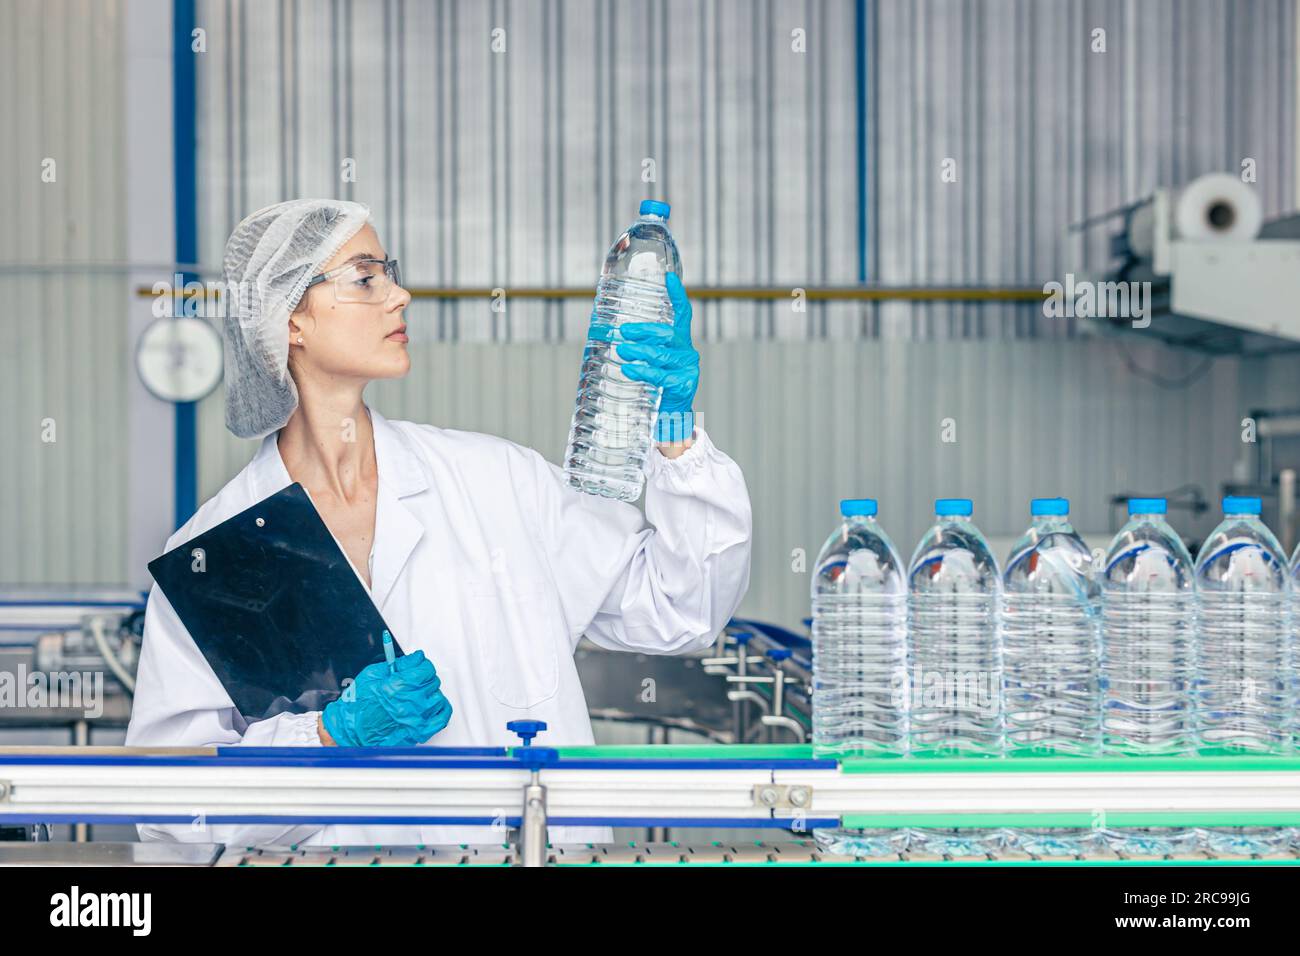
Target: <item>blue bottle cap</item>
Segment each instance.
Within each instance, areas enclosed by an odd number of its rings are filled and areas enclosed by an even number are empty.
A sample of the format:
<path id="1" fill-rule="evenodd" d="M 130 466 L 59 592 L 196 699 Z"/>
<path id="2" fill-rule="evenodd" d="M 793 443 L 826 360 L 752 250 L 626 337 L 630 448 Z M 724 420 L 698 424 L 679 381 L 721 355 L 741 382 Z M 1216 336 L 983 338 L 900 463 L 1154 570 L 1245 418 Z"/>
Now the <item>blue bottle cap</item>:
<path id="1" fill-rule="evenodd" d="M 1131 498 L 1128 502 L 1128 515 L 1147 514 L 1167 514 L 1167 501 L 1163 498 Z"/>
<path id="2" fill-rule="evenodd" d="M 1054 498 L 1036 498 L 1031 500 L 1031 516 L 1064 516 L 1069 514 L 1069 501 L 1065 498 L 1058 497 Z"/>
<path id="3" fill-rule="evenodd" d="M 865 498 L 861 499 L 843 499 L 840 503 L 840 514 L 845 517 L 854 516 L 875 516 L 878 511 L 878 505 L 876 499 Z"/>
<path id="4" fill-rule="evenodd" d="M 1225 496 L 1222 501 L 1222 507 L 1224 515 L 1252 515 L 1259 516 L 1262 512 L 1262 501 L 1260 497 L 1252 496 Z"/>
<path id="5" fill-rule="evenodd" d="M 935 500 L 935 511 L 937 516 L 970 516 L 973 512 L 973 502 L 969 499 L 945 498 Z"/>
<path id="6" fill-rule="evenodd" d="M 668 219 L 670 212 L 670 205 L 665 202 L 647 199 L 642 201 L 639 208 L 639 215 L 653 215 Z"/>

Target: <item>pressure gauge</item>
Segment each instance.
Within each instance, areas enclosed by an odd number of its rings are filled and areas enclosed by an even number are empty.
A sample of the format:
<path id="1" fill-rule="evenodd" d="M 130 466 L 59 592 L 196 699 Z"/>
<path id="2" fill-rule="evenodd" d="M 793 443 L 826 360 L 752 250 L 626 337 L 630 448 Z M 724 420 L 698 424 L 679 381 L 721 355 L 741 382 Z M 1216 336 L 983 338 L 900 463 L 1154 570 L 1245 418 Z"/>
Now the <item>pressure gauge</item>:
<path id="1" fill-rule="evenodd" d="M 193 317 L 159 318 L 145 330 L 138 343 L 136 355 L 137 370 L 142 382 L 152 395 L 164 401 L 179 402 L 196 402 L 210 394 L 220 382 L 223 369 L 222 343 L 219 333 L 205 320 Z"/>

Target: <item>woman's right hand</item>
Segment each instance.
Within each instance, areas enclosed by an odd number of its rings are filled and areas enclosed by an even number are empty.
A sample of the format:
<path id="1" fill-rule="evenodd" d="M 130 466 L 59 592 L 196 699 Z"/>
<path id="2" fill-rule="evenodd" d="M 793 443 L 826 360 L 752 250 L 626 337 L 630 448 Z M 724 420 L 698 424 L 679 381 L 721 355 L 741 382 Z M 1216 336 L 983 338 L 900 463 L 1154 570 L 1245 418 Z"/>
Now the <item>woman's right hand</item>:
<path id="1" fill-rule="evenodd" d="M 397 659 L 391 673 L 387 662 L 378 662 L 363 669 L 343 696 L 327 705 L 321 715 L 322 742 L 339 746 L 416 746 L 424 743 L 446 726 L 452 714 L 452 707 L 440 688 L 440 680 L 433 665 L 420 650 Z"/>

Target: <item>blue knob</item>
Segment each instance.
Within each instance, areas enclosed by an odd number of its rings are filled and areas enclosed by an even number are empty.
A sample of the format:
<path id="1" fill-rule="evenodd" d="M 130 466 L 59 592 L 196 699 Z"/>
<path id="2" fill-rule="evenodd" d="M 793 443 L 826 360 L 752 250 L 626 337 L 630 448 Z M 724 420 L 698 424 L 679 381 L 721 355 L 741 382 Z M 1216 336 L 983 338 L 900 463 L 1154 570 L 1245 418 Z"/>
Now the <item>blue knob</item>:
<path id="1" fill-rule="evenodd" d="M 741 631 L 733 634 L 732 636 L 738 645 L 747 645 L 754 635 L 749 631 Z"/>
<path id="2" fill-rule="evenodd" d="M 507 723 L 507 728 L 521 738 L 523 748 L 530 746 L 531 741 L 539 732 L 547 730 L 547 723 L 537 720 L 515 720 Z"/>
<path id="3" fill-rule="evenodd" d="M 767 651 L 767 655 L 771 660 L 779 662 L 789 659 L 792 655 L 792 651 L 787 648 L 775 648 Z"/>

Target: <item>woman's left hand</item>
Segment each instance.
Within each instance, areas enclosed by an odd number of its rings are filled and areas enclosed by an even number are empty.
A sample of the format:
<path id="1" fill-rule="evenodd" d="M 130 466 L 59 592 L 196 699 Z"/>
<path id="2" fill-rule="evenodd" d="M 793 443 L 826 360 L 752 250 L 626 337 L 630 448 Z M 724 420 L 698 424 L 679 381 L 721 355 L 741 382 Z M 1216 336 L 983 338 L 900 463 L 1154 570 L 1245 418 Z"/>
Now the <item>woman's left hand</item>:
<path id="1" fill-rule="evenodd" d="M 621 367 L 626 378 L 658 386 L 663 389 L 656 426 L 656 442 L 678 444 L 692 439 L 694 428 L 693 403 L 699 380 L 699 354 L 693 347 L 691 335 L 692 307 L 679 277 L 674 272 L 666 275 L 666 286 L 674 312 L 674 325 L 645 322 L 629 323 L 619 326 L 618 331 L 624 341 L 616 346 L 617 355 L 626 363 Z"/>

